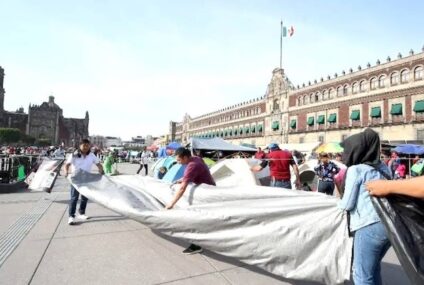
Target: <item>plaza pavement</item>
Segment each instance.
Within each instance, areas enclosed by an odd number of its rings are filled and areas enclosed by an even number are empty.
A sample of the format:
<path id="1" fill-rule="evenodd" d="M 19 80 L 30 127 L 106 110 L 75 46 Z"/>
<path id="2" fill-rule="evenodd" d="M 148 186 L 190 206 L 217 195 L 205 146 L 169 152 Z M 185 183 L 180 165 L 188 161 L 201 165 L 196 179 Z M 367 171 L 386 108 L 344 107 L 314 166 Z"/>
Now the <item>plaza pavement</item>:
<path id="1" fill-rule="evenodd" d="M 69 182 L 60 175 L 51 194 L 25 192 L 0 195 L 0 284 L 38 284 L 42 285 L 57 284 L 170 284 L 178 285 L 218 284 L 313 284 L 306 282 L 295 282 L 273 275 L 255 267 L 246 265 L 236 260 L 221 256 L 205 250 L 202 254 L 185 256 L 180 252 L 187 246 L 185 242 L 162 236 L 139 223 L 115 213 L 94 203 L 88 203 L 87 212 L 91 219 L 73 226 L 67 224 L 67 214 L 69 194 Z M 384 259 L 382 268 L 384 284 L 403 285 L 409 283 L 392 248 Z M 117 167 L 121 173 L 134 174 L 139 165 L 123 163 Z"/>

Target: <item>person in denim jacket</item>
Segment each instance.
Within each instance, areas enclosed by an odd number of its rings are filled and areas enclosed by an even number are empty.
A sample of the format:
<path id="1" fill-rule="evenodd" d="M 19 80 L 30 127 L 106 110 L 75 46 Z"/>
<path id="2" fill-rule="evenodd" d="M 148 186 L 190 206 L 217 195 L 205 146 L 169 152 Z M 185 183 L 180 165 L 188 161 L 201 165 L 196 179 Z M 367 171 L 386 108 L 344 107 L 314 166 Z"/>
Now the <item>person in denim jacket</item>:
<path id="1" fill-rule="evenodd" d="M 366 183 L 375 180 L 384 179 L 384 177 L 379 171 L 383 172 L 390 176 L 390 171 L 386 165 L 380 161 L 380 140 L 378 134 L 371 129 L 366 129 L 364 132 L 351 136 L 341 143 L 344 148 L 343 160 L 348 168 L 346 175 L 344 193 L 342 200 L 338 203 L 340 208 L 349 212 L 350 216 L 350 230 L 354 235 L 353 280 L 356 285 L 367 284 L 382 284 L 380 269 L 381 261 L 390 247 L 390 243 L 386 231 L 377 214 L 374 208 L 368 191 L 366 191 Z"/>

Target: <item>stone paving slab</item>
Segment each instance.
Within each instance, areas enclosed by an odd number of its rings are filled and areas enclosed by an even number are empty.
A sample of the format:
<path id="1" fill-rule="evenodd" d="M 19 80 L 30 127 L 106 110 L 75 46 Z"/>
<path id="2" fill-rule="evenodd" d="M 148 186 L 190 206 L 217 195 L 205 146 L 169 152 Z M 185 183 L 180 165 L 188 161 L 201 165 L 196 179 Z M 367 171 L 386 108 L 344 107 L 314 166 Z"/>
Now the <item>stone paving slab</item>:
<path id="1" fill-rule="evenodd" d="M 92 218 L 75 226 L 68 226 L 67 221 L 67 207 L 69 196 L 69 182 L 60 176 L 57 181 L 52 195 L 40 193 L 0 194 L 0 233 L 7 231 L 8 227 L 34 206 L 40 198 L 47 199 L 54 199 L 45 213 L 0 268 L 0 284 L 144 284 L 280 284 L 296 284 L 300 285 L 313 284 L 306 282 L 294 282 L 269 273 L 253 266 L 246 265 L 236 260 L 207 251 L 201 254 L 187 256 L 180 253 L 188 244 L 183 241 L 154 232 L 145 226 L 93 203 L 88 203 L 87 212 Z M 384 285 L 410 284 L 409 283 L 392 248 L 384 259 L 382 267 Z M 139 168 L 137 164 L 123 164 L 119 166 L 120 172 L 132 174 Z"/>

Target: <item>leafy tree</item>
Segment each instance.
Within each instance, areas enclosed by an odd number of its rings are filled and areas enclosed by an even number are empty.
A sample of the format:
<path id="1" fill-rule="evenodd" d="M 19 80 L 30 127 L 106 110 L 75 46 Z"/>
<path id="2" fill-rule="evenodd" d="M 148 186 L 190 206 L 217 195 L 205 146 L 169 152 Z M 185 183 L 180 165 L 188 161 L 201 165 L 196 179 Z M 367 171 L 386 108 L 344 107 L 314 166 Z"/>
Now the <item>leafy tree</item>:
<path id="1" fill-rule="evenodd" d="M 19 129 L 13 128 L 0 128 L 0 142 L 9 144 L 10 143 L 15 143 L 19 141 L 21 137 L 21 133 Z"/>

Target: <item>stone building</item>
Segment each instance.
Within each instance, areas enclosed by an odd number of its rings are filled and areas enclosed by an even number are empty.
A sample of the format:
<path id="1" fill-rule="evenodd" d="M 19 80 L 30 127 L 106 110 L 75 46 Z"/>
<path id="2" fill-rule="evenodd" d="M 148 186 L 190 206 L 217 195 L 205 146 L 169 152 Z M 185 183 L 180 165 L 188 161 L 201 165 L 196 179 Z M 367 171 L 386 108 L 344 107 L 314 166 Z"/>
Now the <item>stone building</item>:
<path id="1" fill-rule="evenodd" d="M 298 143 L 339 141 L 370 126 L 379 133 L 382 140 L 392 141 L 409 140 L 424 141 L 424 51 L 416 54 L 411 50 L 408 56 L 404 57 L 400 54 L 394 61 L 389 56 L 384 64 L 378 60 L 374 66 L 370 64 L 363 68 L 359 65 L 356 70 L 343 71 L 341 75 L 335 74 L 306 85 L 294 87 L 288 79 L 283 69 L 275 69 L 265 95 L 258 98 L 193 118 L 186 114 L 182 122 L 170 122 L 170 137 L 184 143 L 191 137 L 221 137 L 235 144 L 247 143 L 263 146 L 271 142 L 284 143 Z"/>
<path id="2" fill-rule="evenodd" d="M 57 145 L 63 142 L 68 146 L 75 146 L 83 138 L 88 138 L 88 133 L 89 115 L 86 111 L 85 118 L 81 119 L 69 118 L 64 118 L 62 109 L 54 102 L 54 96 L 49 96 L 48 102 L 44 102 L 40 105 L 29 105 L 28 114 L 21 108 L 15 112 L 11 112 L 4 110 L 4 100 L 5 96 L 4 83 L 4 69 L 0 67 L 0 127 L 5 128 L 16 128 L 20 130 L 24 133 L 35 138 L 37 142 L 42 142 L 48 144 Z"/>

